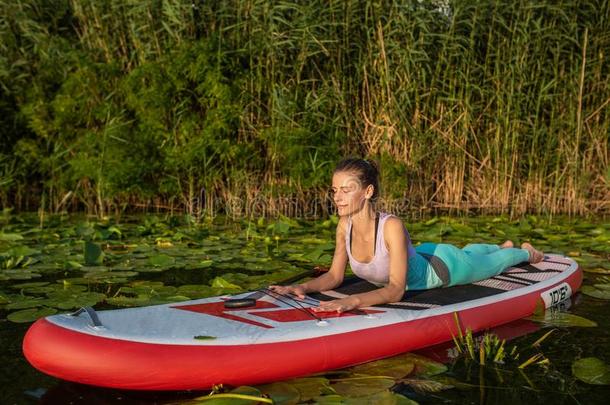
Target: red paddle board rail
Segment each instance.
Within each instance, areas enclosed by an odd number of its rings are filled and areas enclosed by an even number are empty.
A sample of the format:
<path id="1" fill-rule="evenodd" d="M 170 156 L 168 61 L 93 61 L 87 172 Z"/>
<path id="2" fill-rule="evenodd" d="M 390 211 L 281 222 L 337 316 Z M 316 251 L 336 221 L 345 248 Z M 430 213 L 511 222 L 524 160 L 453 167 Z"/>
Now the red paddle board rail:
<path id="1" fill-rule="evenodd" d="M 156 344 L 100 337 L 63 328 L 45 319 L 38 320 L 28 331 L 24 339 L 23 348 L 27 360 L 40 371 L 59 378 L 85 384 L 131 390 L 180 390 L 207 389 L 219 383 L 233 386 L 264 383 L 335 369 L 382 358 L 440 343 L 449 340 L 458 333 L 454 312 L 425 317 L 399 323 L 331 335 L 284 342 L 236 345 L 214 345 L 212 341 L 196 345 Z M 463 330 L 468 328 L 475 332 L 526 317 L 532 314 L 541 298 L 541 289 L 526 294 L 479 306 L 471 307 L 457 312 Z M 575 293 L 583 280 L 580 269 L 543 291 L 548 291 L 567 282 Z"/>

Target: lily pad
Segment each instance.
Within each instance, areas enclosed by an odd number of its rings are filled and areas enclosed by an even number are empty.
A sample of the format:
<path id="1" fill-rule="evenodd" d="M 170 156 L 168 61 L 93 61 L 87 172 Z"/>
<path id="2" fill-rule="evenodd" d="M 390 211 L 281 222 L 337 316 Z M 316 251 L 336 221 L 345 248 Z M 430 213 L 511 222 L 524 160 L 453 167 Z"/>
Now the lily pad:
<path id="1" fill-rule="evenodd" d="M 25 289 L 29 288 L 46 286 L 50 284 L 49 282 L 29 282 L 27 283 L 22 283 L 16 284 L 11 286 L 11 288 L 16 289 Z"/>
<path id="2" fill-rule="evenodd" d="M 9 321 L 17 323 L 25 323 L 34 321 L 40 318 L 52 315 L 57 313 L 57 309 L 44 307 L 45 308 L 38 309 L 34 308 L 21 310 L 21 311 L 14 312 L 8 315 L 7 318 Z"/>
<path id="3" fill-rule="evenodd" d="M 225 278 L 218 276 L 213 279 L 213 280 L 211 284 L 212 287 L 214 287 L 226 289 L 231 289 L 240 290 L 243 288 L 238 285 L 232 283 L 228 281 Z"/>
<path id="4" fill-rule="evenodd" d="M 379 393 L 387 390 L 395 385 L 395 379 L 376 377 L 365 378 L 354 377 L 344 379 L 332 385 L 332 387 L 338 395 L 353 397 L 360 397 Z"/>
<path id="5" fill-rule="evenodd" d="M 31 297 L 19 295 L 12 299 L 11 303 L 7 304 L 5 308 L 9 310 L 17 310 L 35 308 L 45 305 L 48 301 L 44 298 L 40 297 Z"/>
<path id="6" fill-rule="evenodd" d="M 543 314 L 539 314 L 532 316 L 527 319 L 544 324 L 545 326 L 566 327 L 596 327 L 597 323 L 586 318 L 565 312 L 555 311 L 550 311 L 546 310 Z"/>
<path id="7" fill-rule="evenodd" d="M 0 278 L 4 277 L 3 278 L 11 280 L 28 280 L 34 278 L 38 278 L 42 276 L 38 273 L 34 272 L 30 270 L 22 269 L 13 269 L 9 270 L 0 270 Z"/>
<path id="8" fill-rule="evenodd" d="M 586 358 L 583 358 L 576 361 L 572 364 L 572 371 L 574 376 L 585 383 L 595 385 L 610 385 L 610 366 L 599 359 L 594 357 L 590 357 Z"/>
<path id="9" fill-rule="evenodd" d="M 0 232 L 0 241 L 6 241 L 10 242 L 22 240 L 24 239 L 22 235 L 21 234 L 13 233 L 6 233 Z"/>
<path id="10" fill-rule="evenodd" d="M 259 401 L 263 400 L 262 393 L 256 388 L 248 386 L 240 386 L 227 393 L 214 394 L 209 396 L 202 396 L 195 399 L 202 402 L 200 403 L 207 405 L 251 405 L 257 403 L 257 397 Z M 268 400 L 264 402 L 270 402 Z"/>
<path id="11" fill-rule="evenodd" d="M 604 288 L 600 288 L 599 289 L 597 285 L 591 286 L 582 286 L 581 291 L 582 293 L 595 298 L 606 300 L 610 300 L 610 289 Z"/>
<path id="12" fill-rule="evenodd" d="M 268 397 L 272 399 L 274 404 L 283 405 L 293 405 L 298 403 L 300 399 L 300 394 L 298 390 L 290 384 L 282 382 L 270 383 L 272 384 L 261 385 L 256 387 L 264 394 Z"/>
<path id="13" fill-rule="evenodd" d="M 175 260 L 173 257 L 163 254 L 159 254 L 157 255 L 151 256 L 148 261 L 150 265 L 157 267 L 169 267 L 175 264 Z"/>
<path id="14" fill-rule="evenodd" d="M 331 388 L 329 380 L 322 377 L 307 377 L 305 378 L 301 378 L 285 381 L 299 392 L 301 402 L 307 402 L 314 398 L 327 394 L 335 394 L 334 388 Z"/>
<path id="15" fill-rule="evenodd" d="M 415 362 L 414 362 L 402 355 L 366 363 L 356 366 L 351 369 L 353 373 L 375 376 L 385 376 L 395 378 L 397 379 L 405 377 L 412 373 L 415 368 Z"/>
<path id="16" fill-rule="evenodd" d="M 84 266 L 80 263 L 75 261 L 69 260 L 64 263 L 64 269 L 69 270 L 79 270 Z"/>
<path id="17" fill-rule="evenodd" d="M 387 390 L 380 392 L 374 394 L 355 398 L 345 398 L 343 403 L 353 405 L 375 404 L 386 405 L 417 405 L 417 402 L 410 399 L 399 394 Z"/>

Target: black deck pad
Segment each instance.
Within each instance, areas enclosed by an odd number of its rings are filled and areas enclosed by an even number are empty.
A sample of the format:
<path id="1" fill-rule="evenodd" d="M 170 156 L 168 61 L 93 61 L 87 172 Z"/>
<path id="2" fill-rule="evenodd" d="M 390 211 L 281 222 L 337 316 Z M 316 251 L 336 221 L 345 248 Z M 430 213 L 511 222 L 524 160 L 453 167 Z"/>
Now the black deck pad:
<path id="1" fill-rule="evenodd" d="M 508 290 L 500 287 L 503 282 L 519 287 L 523 287 L 538 283 L 543 280 L 529 279 L 525 276 L 540 273 L 544 273 L 551 277 L 562 270 L 550 268 L 542 269 L 528 263 L 522 263 L 488 280 L 471 284 L 425 290 L 412 290 L 406 291 L 400 303 L 377 305 L 381 307 L 402 308 L 416 310 L 423 310 L 435 307 L 454 304 L 504 293 Z M 351 295 L 375 290 L 379 287 L 355 276 L 345 277 L 343 284 L 332 291 L 340 294 Z M 311 293 L 311 297 L 321 301 L 329 301 L 337 298 L 336 294 Z M 567 268 L 569 264 L 559 263 Z M 548 263 L 558 263 L 549 260 Z M 491 286 L 496 284 L 498 288 Z"/>

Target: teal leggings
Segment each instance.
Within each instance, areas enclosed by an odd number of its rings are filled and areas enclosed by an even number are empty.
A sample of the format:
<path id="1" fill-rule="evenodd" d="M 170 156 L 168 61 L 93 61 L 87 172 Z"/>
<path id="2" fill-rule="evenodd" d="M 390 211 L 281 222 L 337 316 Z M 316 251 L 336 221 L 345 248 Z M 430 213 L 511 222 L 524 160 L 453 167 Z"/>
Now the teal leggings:
<path id="1" fill-rule="evenodd" d="M 417 252 L 435 256 L 441 259 L 446 265 L 449 271 L 449 286 L 473 283 L 499 274 L 507 268 L 529 260 L 529 255 L 528 251 L 520 248 L 501 248 L 497 245 L 485 244 L 470 244 L 461 249 L 455 246 L 447 244 L 424 243 L 415 248 Z M 428 285 L 428 288 L 432 288 L 439 287 L 439 285 Z M 434 271 L 430 267 L 429 271 Z"/>

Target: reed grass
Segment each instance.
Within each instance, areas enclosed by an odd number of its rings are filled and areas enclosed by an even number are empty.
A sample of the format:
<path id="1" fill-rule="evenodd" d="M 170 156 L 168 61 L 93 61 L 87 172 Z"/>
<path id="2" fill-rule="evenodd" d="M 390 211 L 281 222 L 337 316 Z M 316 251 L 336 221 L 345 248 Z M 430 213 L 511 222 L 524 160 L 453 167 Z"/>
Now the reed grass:
<path id="1" fill-rule="evenodd" d="M 398 1 L 301 1 L 227 0 L 215 2 L 172 0 L 150 2 L 109 0 L 18 0 L 0 4 L 0 129 L 5 139 L 0 150 L 0 173 L 12 173 L 0 179 L 0 204 L 21 209 L 40 208 L 44 194 L 48 210 L 83 209 L 101 216 L 129 209 L 164 209 L 187 212 L 198 217 L 224 212 L 230 215 L 325 215 L 332 209 L 325 192 L 334 163 L 346 155 L 360 155 L 380 161 L 382 168 L 382 206 L 402 214 L 435 210 L 490 213 L 603 214 L 609 212 L 610 188 L 608 137 L 610 130 L 610 7 L 606 1 Z"/>

